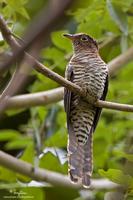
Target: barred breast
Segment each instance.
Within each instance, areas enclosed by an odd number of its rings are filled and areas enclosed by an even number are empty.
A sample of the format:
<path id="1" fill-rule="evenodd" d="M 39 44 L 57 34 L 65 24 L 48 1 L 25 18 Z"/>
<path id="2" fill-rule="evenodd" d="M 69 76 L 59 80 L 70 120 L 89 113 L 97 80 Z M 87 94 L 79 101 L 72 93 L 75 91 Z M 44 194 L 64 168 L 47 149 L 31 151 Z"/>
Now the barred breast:
<path id="1" fill-rule="evenodd" d="M 88 60 L 88 54 L 85 58 L 85 55 L 83 60 L 78 54 L 78 62 L 75 57 L 71 60 L 70 64 L 73 68 L 74 76 L 73 82 L 81 87 L 85 88 L 89 92 L 98 99 L 100 99 L 103 93 L 106 78 L 107 74 L 107 68 L 104 62 L 98 57 L 90 58 Z M 71 106 L 71 110 L 70 119 L 73 125 L 74 132 L 76 135 L 77 140 L 80 145 L 84 145 L 87 142 L 89 134 L 91 131 L 91 129 L 96 111 L 96 107 L 95 107 L 87 102 L 85 102 L 82 98 L 77 95 L 73 94 L 72 97 Z"/>

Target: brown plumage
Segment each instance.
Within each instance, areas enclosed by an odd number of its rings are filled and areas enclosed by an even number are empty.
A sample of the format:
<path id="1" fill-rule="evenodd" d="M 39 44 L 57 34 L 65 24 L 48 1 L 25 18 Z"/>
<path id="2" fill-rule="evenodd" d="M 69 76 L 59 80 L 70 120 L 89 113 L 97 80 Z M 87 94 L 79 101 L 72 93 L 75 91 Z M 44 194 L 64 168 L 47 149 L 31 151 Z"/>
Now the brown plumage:
<path id="1" fill-rule="evenodd" d="M 101 112 L 101 108 L 97 108 L 92 104 L 98 99 L 104 100 L 106 96 L 107 92 L 108 84 L 108 71 L 106 65 L 99 55 L 98 51 L 98 47 L 96 41 L 92 38 L 86 34 L 66 34 L 64 35 L 72 41 L 74 49 L 74 53 L 67 67 L 66 72 L 66 78 L 70 81 L 78 85 L 82 88 L 89 99 L 89 102 L 86 102 L 83 98 L 78 95 L 73 93 L 66 89 L 65 88 L 64 95 L 64 103 L 65 109 L 67 116 L 67 124 L 69 136 L 68 137 L 68 158 L 69 172 L 72 182 L 77 182 L 81 180 L 84 187 L 89 187 L 90 183 L 90 179 L 92 172 L 92 146 L 93 142 L 92 141 L 93 133 L 97 125 Z"/>

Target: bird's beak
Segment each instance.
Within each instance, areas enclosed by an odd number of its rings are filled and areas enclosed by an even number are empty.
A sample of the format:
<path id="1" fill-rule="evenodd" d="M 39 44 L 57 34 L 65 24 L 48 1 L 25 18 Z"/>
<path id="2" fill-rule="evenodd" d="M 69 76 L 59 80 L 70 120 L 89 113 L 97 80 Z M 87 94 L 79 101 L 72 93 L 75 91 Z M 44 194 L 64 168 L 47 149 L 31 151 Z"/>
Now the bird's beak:
<path id="1" fill-rule="evenodd" d="M 70 39 L 71 40 L 73 40 L 75 38 L 73 34 L 64 34 L 62 35 Z"/>

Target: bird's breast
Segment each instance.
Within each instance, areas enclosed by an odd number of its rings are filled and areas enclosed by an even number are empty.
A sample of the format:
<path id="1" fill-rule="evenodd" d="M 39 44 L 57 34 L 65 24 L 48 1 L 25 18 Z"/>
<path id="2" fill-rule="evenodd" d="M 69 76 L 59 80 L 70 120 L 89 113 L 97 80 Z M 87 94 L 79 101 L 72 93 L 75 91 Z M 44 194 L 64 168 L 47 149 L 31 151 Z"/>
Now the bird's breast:
<path id="1" fill-rule="evenodd" d="M 100 59 L 102 58 L 91 58 L 89 59 L 86 57 L 83 58 L 78 60 L 72 60 L 70 63 L 71 66 L 72 64 L 74 76 L 73 82 L 81 87 L 85 88 L 86 87 L 94 93 L 94 95 L 97 95 L 99 99 L 100 98 L 103 92 L 105 86 L 105 82 L 108 71 L 107 73 L 107 67 L 105 63 Z"/>

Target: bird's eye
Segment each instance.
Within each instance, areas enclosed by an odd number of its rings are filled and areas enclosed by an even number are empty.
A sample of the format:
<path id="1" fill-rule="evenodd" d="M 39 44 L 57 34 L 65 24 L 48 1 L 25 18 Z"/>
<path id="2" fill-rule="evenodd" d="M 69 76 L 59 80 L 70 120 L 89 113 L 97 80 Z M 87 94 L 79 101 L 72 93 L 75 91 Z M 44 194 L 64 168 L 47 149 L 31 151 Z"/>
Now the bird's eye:
<path id="1" fill-rule="evenodd" d="M 86 36 L 82 36 L 81 39 L 81 41 L 88 41 L 88 37 Z"/>

